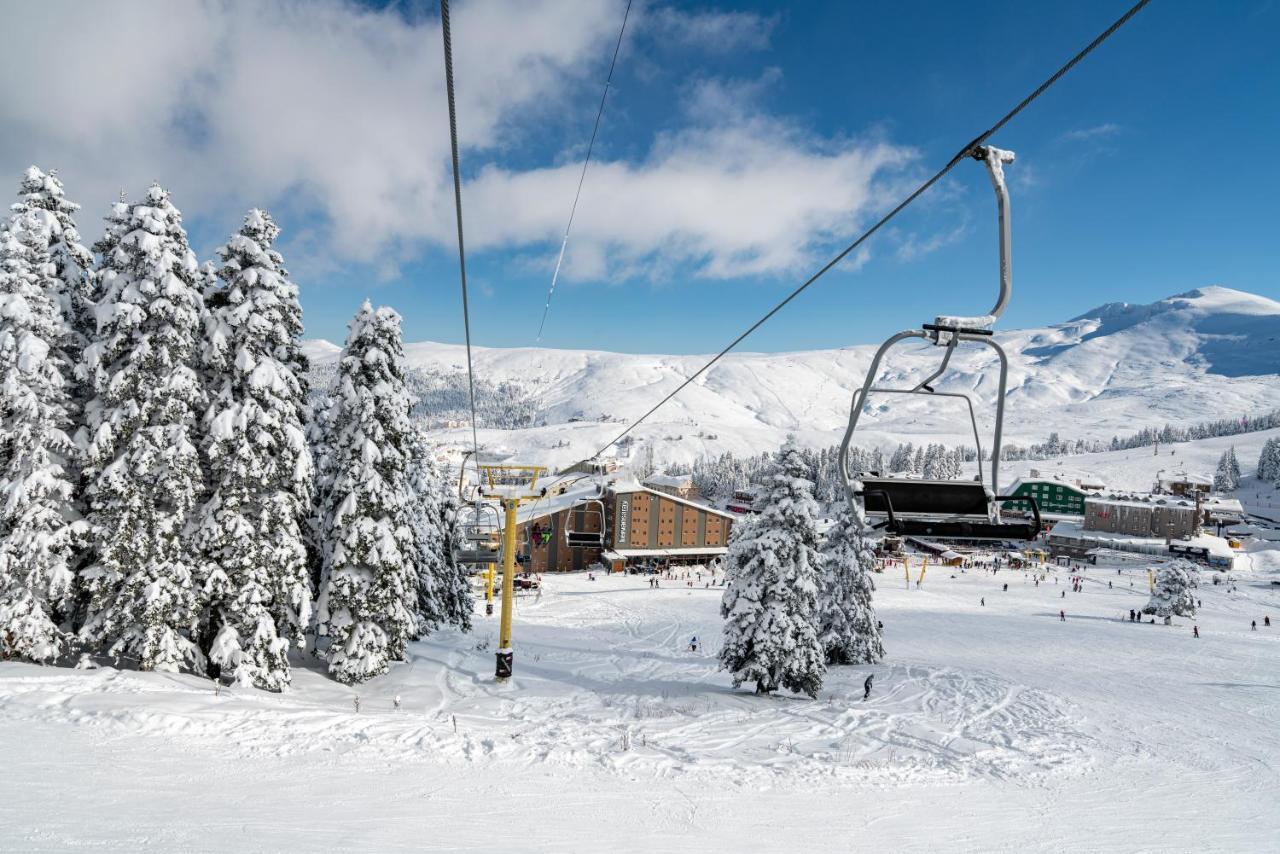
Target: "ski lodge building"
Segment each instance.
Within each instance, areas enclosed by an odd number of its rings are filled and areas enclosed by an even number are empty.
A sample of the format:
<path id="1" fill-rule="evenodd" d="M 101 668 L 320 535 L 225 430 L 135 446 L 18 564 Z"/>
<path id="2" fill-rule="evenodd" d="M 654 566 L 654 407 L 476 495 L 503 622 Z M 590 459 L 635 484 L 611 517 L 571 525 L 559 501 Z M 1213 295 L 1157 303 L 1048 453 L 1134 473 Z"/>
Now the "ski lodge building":
<path id="1" fill-rule="evenodd" d="M 1229 522 L 1244 516 L 1238 500 L 1217 496 L 1185 497 L 1163 494 L 1128 494 L 1087 495 L 1083 520 L 1065 519 L 1057 522 L 1049 532 L 1048 541 L 1052 555 L 1086 560 L 1100 550 L 1137 553 L 1162 556 L 1184 556 L 1199 560 L 1211 566 L 1231 568 L 1235 555 L 1226 539 L 1203 533 L 1203 525 Z"/>
<path id="2" fill-rule="evenodd" d="M 1065 517 L 1083 517 L 1085 513 L 1086 490 L 1079 485 L 1056 478 L 1037 477 L 1035 471 L 1026 479 L 1019 478 L 1009 487 L 1007 494 L 1013 496 L 1029 496 L 1035 498 L 1043 517 L 1051 519 Z M 1023 501 L 1007 501 L 1002 503 L 1002 510 L 1030 512 L 1030 503 Z"/>
<path id="3" fill-rule="evenodd" d="M 517 540 L 521 552 L 530 556 L 523 569 L 535 573 L 584 570 L 598 563 L 615 573 L 637 565 L 664 568 L 672 565 L 709 563 L 725 555 L 733 517 L 730 513 L 692 499 L 666 492 L 629 478 L 574 481 L 562 477 L 549 485 L 547 497 L 520 507 Z M 571 547 L 567 541 L 570 530 L 576 535 L 600 534 L 598 543 L 587 547 Z"/>

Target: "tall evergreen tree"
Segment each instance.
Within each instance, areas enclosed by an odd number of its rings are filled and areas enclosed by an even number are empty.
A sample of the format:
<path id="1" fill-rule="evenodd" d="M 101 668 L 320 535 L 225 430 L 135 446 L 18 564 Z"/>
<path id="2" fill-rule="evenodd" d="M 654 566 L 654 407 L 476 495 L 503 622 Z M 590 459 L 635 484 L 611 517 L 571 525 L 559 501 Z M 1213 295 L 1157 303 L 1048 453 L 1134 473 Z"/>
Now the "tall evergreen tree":
<path id="1" fill-rule="evenodd" d="M 240 231 L 219 251 L 221 284 L 205 294 L 209 310 L 205 348 L 210 402 L 205 418 L 205 446 L 212 489 L 194 538 L 202 561 L 197 577 L 202 586 L 201 637 L 211 643 L 210 660 L 240 683 L 276 691 L 288 686 L 290 675 L 287 655 L 291 640 L 301 646 L 310 620 L 312 599 L 304 535 L 312 494 L 312 461 L 305 433 L 306 376 L 299 372 L 298 345 L 302 327 L 297 287 L 290 281 L 279 253 L 272 246 L 280 231 L 267 213 L 251 209 Z"/>
<path id="2" fill-rule="evenodd" d="M 1257 478 L 1264 482 L 1275 483 L 1280 482 L 1280 439 L 1272 438 L 1265 442 L 1259 456 L 1256 473 Z"/>
<path id="3" fill-rule="evenodd" d="M 846 502 L 842 502 L 835 522 L 822 549 L 823 568 L 819 602 L 819 637 L 828 664 L 866 664 L 878 662 L 884 655 L 881 633 L 872 602 L 874 555 L 866 539 L 862 534 Z"/>
<path id="4" fill-rule="evenodd" d="M 129 208 L 127 227 L 110 224 L 107 244 L 114 242 L 99 269 L 98 336 L 85 352 L 95 395 L 88 408 L 89 428 L 86 468 L 94 557 L 81 574 L 89 597 L 82 637 L 114 656 L 135 655 L 142 670 L 175 670 L 184 664 L 199 668 L 204 658 L 191 638 L 196 616 L 196 598 L 192 583 L 193 558 L 185 535 L 203 495 L 203 474 L 198 447 L 200 415 L 206 402 L 200 377 L 198 347 L 204 311 L 198 266 L 181 224 L 181 216 L 161 186 L 153 185 L 142 202 Z"/>
<path id="5" fill-rule="evenodd" d="M 323 529 L 325 556 L 318 605 L 317 634 L 328 639 L 329 673 L 342 682 L 361 682 L 387 671 L 389 661 L 403 659 L 406 642 L 417 632 L 417 545 L 412 526 L 412 492 L 407 479 L 413 428 L 409 419 L 410 400 L 404 384 L 400 317 L 390 309 L 373 310 L 366 301 L 352 323 L 333 392 L 328 450 L 331 482 L 325 500 Z"/>
<path id="6" fill-rule="evenodd" d="M 473 606 L 470 579 L 464 568 L 455 562 L 455 549 L 457 545 L 456 518 L 456 501 L 430 456 L 423 431 L 414 429 L 411 448 L 412 455 L 409 481 L 412 497 L 412 524 L 418 548 L 418 616 L 420 633 L 424 634 L 441 625 L 455 625 L 466 631 L 470 631 Z"/>
<path id="7" fill-rule="evenodd" d="M 767 693 L 781 687 L 816 697 L 825 673 L 823 649 L 818 637 L 817 618 L 818 572 L 822 561 L 817 549 L 816 504 L 812 496 L 813 483 L 805 478 L 806 465 L 792 437 L 778 453 L 771 471 L 765 476 L 759 503 L 764 509 L 751 524 L 734 528 L 726 561 L 730 578 L 720 606 L 725 621 L 720 667 L 730 672 L 734 686 L 754 680 L 757 693 Z"/>
<path id="8" fill-rule="evenodd" d="M 68 462 L 74 458 L 69 397 L 69 366 L 57 353 L 71 335 L 58 302 L 58 288 L 49 284 L 57 269 L 50 257 L 44 223 L 34 212 L 18 212 L 0 235 L 0 572 L 0 656 L 47 662 L 65 650 L 65 636 L 61 625 L 70 609 L 75 555 L 84 527 L 73 507 L 73 488 Z"/>
<path id="9" fill-rule="evenodd" d="M 1238 488 L 1240 480 L 1239 466 L 1234 453 L 1234 447 L 1231 447 L 1220 456 L 1213 482 L 1213 488 L 1215 492 L 1231 492 Z"/>

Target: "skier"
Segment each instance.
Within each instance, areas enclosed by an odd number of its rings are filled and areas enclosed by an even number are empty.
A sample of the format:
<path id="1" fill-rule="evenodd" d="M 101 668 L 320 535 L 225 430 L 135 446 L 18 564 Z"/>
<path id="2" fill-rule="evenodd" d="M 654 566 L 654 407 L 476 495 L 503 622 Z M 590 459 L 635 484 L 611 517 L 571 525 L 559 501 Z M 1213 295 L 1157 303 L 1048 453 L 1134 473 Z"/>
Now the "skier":
<path id="1" fill-rule="evenodd" d="M 1134 609 L 1130 609 L 1129 612 L 1129 621 L 1135 621 L 1135 613 Z"/>
<path id="2" fill-rule="evenodd" d="M 1251 620 L 1251 629 L 1252 631 L 1256 631 L 1257 626 L 1256 621 L 1257 620 L 1253 620 L 1252 622 Z"/>
<path id="3" fill-rule="evenodd" d="M 980 604 L 981 606 L 985 606 L 985 597 L 981 597 L 983 598 L 980 598 Z"/>
<path id="4" fill-rule="evenodd" d="M 1061 598 L 1065 598 L 1065 590 L 1062 590 L 1061 593 Z"/>
<path id="5" fill-rule="evenodd" d="M 1269 614 L 1268 616 L 1264 616 L 1264 627 L 1270 627 L 1271 623 L 1270 621 Z"/>
<path id="6" fill-rule="evenodd" d="M 1006 584 L 1005 582 L 1003 585 L 1003 591 L 1006 592 L 1007 592 L 1008 586 L 1007 582 Z"/>
<path id="7" fill-rule="evenodd" d="M 1111 589 L 1113 588 L 1112 582 L 1110 581 L 1108 581 L 1108 588 Z"/>
<path id="8" fill-rule="evenodd" d="M 401 697 L 397 694 L 394 698 L 394 708 L 398 710 L 401 706 Z"/>
<path id="9" fill-rule="evenodd" d="M 698 640 L 697 636 L 693 636 L 690 642 L 690 652 L 696 653 L 698 650 Z"/>
<path id="10" fill-rule="evenodd" d="M 1064 610 L 1060 610 L 1060 621 L 1064 621 L 1065 623 L 1065 614 Z"/>
<path id="11" fill-rule="evenodd" d="M 1199 638 L 1200 636 L 1198 629 L 1198 625 L 1193 625 L 1193 638 Z"/>
<path id="12" fill-rule="evenodd" d="M 873 684 L 874 674 L 869 674 L 864 683 L 864 696 L 863 700 L 864 702 L 868 699 L 872 689 Z"/>

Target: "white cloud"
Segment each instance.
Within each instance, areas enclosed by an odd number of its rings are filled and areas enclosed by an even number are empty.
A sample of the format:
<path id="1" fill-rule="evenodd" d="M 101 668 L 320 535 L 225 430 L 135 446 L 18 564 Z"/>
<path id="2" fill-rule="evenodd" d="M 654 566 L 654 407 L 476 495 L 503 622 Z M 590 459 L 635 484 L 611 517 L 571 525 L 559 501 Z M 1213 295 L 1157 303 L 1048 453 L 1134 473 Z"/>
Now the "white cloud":
<path id="1" fill-rule="evenodd" d="M 1093 126 L 1075 129 L 1065 132 L 1061 138 L 1067 141 L 1088 141 L 1109 138 L 1119 133 L 1121 129 L 1119 125 L 1109 122 Z"/>
<path id="2" fill-rule="evenodd" d="M 651 31 L 668 43 L 724 52 L 740 49 L 765 49 L 768 45 L 777 19 L 739 11 L 718 11 L 688 12 L 668 7 L 645 10 L 640 26 Z"/>
<path id="3" fill-rule="evenodd" d="M 315 269 L 355 260 L 386 276 L 429 244 L 452 245 L 454 228 L 439 23 L 359 8 L 342 1 L 84 4 L 64 1 L 14 6 L 0 31 L 0 73 L 13 82 L 0 104 L 0 174 L 17 175 L 30 161 L 60 168 L 72 196 L 88 205 L 81 230 L 96 238 L 95 216 L 123 187 L 135 194 L 154 178 L 170 186 L 189 215 L 222 216 L 230 228 L 249 205 L 273 205 L 286 230 L 294 219 L 291 265 Z M 758 95 L 779 78 L 775 70 L 749 82 L 701 81 L 686 92 L 683 128 L 657 135 L 646 155 L 635 161 L 593 162 L 571 241 L 566 275 L 577 278 L 643 274 L 661 276 L 680 268 L 709 278 L 790 271 L 832 239 L 847 236 L 879 200 L 891 171 L 913 155 L 878 139 L 822 139 L 759 108 Z M 478 251 L 542 248 L 554 257 L 581 162 L 523 170 L 504 165 L 522 143 L 522 129 L 581 103 L 616 35 L 622 0 L 488 0 L 455 4 L 453 25 L 461 145 L 468 174 L 465 199 L 469 244 Z M 766 45 L 771 21 L 737 12 L 688 15 L 659 7 L 642 10 L 650 29 L 676 26 L 690 37 L 743 48 Z"/>

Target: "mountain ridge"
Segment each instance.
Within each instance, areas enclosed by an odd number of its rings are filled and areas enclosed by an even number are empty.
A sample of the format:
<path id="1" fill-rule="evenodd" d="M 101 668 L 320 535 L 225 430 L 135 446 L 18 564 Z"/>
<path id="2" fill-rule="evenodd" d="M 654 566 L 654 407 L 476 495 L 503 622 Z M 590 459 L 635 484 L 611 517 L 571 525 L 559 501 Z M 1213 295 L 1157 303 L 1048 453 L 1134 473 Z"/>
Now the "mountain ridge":
<path id="1" fill-rule="evenodd" d="M 1147 304 L 1107 303 L 1059 324 L 996 333 L 1010 357 L 1006 441 L 1030 444 L 1056 431 L 1073 438 L 1105 439 L 1149 426 L 1200 421 L 1280 409 L 1280 301 L 1229 288 L 1209 285 Z M 877 344 L 821 350 L 729 354 L 635 432 L 643 443 L 657 443 L 662 457 L 680 461 L 722 450 L 753 454 L 776 446 L 790 432 L 807 444 L 824 445 L 840 441 L 853 389 L 860 384 Z M 526 388 L 535 414 L 533 426 L 514 431 L 483 431 L 488 442 L 559 458 L 588 455 L 705 363 L 706 355 L 621 354 L 603 351 L 532 348 L 473 348 L 477 374 L 491 384 L 512 383 Z M 973 442 L 966 418 L 946 419 L 935 401 L 914 400 L 889 407 L 873 398 L 864 444 L 893 444 L 899 440 Z M 997 357 L 988 347 L 959 350 L 938 390 L 976 395 L 975 407 L 989 408 L 995 396 Z M 930 345 L 910 344 L 895 349 L 884 365 L 879 384 L 911 385 L 929 375 L 941 354 Z M 423 342 L 406 345 L 406 365 L 445 382 L 465 369 L 463 346 Z M 335 362 L 339 350 L 329 342 L 309 341 L 305 349 L 319 365 Z"/>

